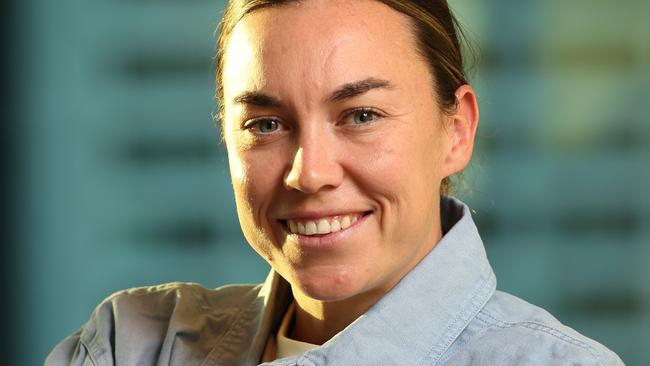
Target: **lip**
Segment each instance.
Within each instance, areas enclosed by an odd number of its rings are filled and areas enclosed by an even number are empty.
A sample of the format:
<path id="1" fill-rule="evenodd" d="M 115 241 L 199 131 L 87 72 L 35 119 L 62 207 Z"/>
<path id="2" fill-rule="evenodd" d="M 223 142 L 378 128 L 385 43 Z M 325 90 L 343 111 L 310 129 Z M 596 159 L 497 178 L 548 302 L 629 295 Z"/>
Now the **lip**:
<path id="1" fill-rule="evenodd" d="M 351 215 L 351 214 L 360 213 L 362 217 L 372 212 L 369 210 L 317 210 L 298 210 L 278 217 L 279 221 L 284 221 L 292 219 L 295 220 L 317 220 L 325 217 Z"/>
<path id="2" fill-rule="evenodd" d="M 290 232 L 287 223 L 287 219 L 302 219 L 313 220 L 328 216 L 332 216 L 350 214 L 355 211 L 348 211 L 348 213 L 341 213 L 341 211 L 330 213 L 321 212 L 317 212 L 295 214 L 279 220 L 286 235 L 296 241 L 302 249 L 309 250 L 333 249 L 343 244 L 344 240 L 355 233 L 366 221 L 374 213 L 371 211 L 356 211 L 361 213 L 359 219 L 347 228 L 337 232 L 333 232 L 326 234 L 308 235 L 295 234 Z"/>

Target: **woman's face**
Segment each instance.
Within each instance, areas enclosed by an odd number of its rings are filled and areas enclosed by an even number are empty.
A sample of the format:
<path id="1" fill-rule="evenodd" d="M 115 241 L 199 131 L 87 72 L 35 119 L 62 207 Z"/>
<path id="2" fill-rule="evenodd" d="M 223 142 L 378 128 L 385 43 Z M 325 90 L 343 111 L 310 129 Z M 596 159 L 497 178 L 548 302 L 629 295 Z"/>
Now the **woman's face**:
<path id="1" fill-rule="evenodd" d="M 440 239 L 439 197 L 438 193 L 441 180 L 456 170 L 449 158 L 455 136 L 449 118 L 436 104 L 433 79 L 426 64 L 416 51 L 415 41 L 405 16 L 376 1 L 314 0 L 259 10 L 244 17 L 237 25 L 227 47 L 223 76 L 224 98 L 224 132 L 239 218 L 246 238 L 257 252 L 297 290 L 314 299 L 329 301 L 348 299 L 358 295 L 383 294 L 398 282 Z"/>

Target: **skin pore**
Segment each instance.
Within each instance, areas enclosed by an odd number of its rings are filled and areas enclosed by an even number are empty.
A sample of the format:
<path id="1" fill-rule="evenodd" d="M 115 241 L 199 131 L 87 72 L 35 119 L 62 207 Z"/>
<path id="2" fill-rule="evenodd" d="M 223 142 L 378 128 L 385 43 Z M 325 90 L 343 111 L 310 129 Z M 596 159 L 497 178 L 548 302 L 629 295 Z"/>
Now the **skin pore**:
<path id="1" fill-rule="evenodd" d="M 459 106 L 450 113 L 440 110 L 436 100 L 434 79 L 426 63 L 418 53 L 408 18 L 380 2 L 369 0 L 311 0 L 257 10 L 245 16 L 236 26 L 226 49 L 223 76 L 224 100 L 223 128 L 239 217 L 244 234 L 251 245 L 291 285 L 296 305 L 295 324 L 291 338 L 321 345 L 366 311 L 431 251 L 441 237 L 439 191 L 441 179 L 463 169 L 470 160 L 478 119 L 478 109 L 474 91 L 466 84 L 455 91 Z M 320 235 L 297 230 L 300 225 L 324 230 Z"/>

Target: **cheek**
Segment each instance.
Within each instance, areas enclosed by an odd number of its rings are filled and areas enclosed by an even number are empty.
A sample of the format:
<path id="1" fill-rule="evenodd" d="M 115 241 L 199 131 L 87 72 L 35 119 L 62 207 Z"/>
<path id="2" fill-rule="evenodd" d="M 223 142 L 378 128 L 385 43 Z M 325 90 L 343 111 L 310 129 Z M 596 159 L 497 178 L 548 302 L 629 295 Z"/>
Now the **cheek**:
<path id="1" fill-rule="evenodd" d="M 430 121 L 423 128 L 419 129 L 419 133 L 412 136 L 408 145 L 409 166 L 411 171 L 410 176 L 415 179 L 419 179 L 425 187 L 436 193 L 441 181 L 445 176 L 443 169 L 443 162 L 447 154 L 444 141 L 446 135 L 444 131 L 441 127 L 441 121 Z"/>
<path id="2" fill-rule="evenodd" d="M 419 186 L 426 191 L 435 192 L 435 187 L 439 185 L 442 175 L 441 158 L 442 152 L 439 146 L 439 141 L 433 135 L 409 134 L 396 139 L 387 138 L 372 145 L 372 152 L 364 154 L 360 152 L 350 155 L 357 156 L 355 165 L 363 168 L 362 172 L 365 177 L 365 182 L 378 188 L 396 195 L 406 195 L 408 189 L 412 190 Z"/>
<path id="3" fill-rule="evenodd" d="M 264 166 L 258 166 L 254 158 L 252 160 L 250 154 L 243 153 L 230 158 L 230 167 L 233 186 L 238 206 L 247 206 L 253 215 L 256 212 L 264 200 L 265 194 L 265 187 L 268 187 L 267 176 L 264 172 Z"/>
<path id="4" fill-rule="evenodd" d="M 281 162 L 274 159 L 270 159 L 268 154 L 247 151 L 234 154 L 229 156 L 230 165 L 233 187 L 235 195 L 238 213 L 243 226 L 247 226 L 244 230 L 270 231 L 270 224 L 267 219 L 272 202 L 278 195 L 278 189 L 282 189 L 282 171 Z"/>
<path id="5" fill-rule="evenodd" d="M 408 234 L 414 226 L 430 227 L 434 213 L 441 180 L 441 171 L 439 142 L 433 133 L 404 133 L 397 136 L 383 138 L 372 146 L 371 152 L 367 151 L 365 156 L 360 150 L 350 156 L 356 156 L 355 166 L 364 167 L 360 172 L 359 185 L 365 194 L 369 194 L 378 205 L 381 212 L 380 217 L 384 234 L 389 235 L 391 242 L 412 242 L 420 238 L 412 238 Z"/>
<path id="6" fill-rule="evenodd" d="M 267 261 L 271 262 L 273 257 L 272 241 L 272 232 L 265 217 L 266 207 L 268 207 L 268 199 L 270 195 L 265 188 L 269 186 L 268 182 L 264 182 L 265 174 L 257 174 L 260 168 L 245 155 L 229 155 L 229 160 L 232 182 L 240 225 L 243 233 L 247 241 L 256 252 Z"/>

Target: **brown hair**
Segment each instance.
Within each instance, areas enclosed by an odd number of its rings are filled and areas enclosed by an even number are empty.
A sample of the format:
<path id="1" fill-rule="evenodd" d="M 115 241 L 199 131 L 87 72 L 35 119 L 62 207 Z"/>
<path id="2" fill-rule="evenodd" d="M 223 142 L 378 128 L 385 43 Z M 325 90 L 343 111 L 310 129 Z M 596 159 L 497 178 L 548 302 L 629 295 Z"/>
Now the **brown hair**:
<path id="1" fill-rule="evenodd" d="M 456 107 L 457 101 L 454 92 L 461 86 L 468 83 L 464 67 L 460 41 L 466 39 L 457 20 L 451 11 L 446 0 L 378 0 L 397 11 L 408 16 L 411 22 L 416 39 L 418 50 L 429 65 L 435 81 L 436 93 L 440 107 L 450 114 Z M 216 79 L 216 97 L 218 102 L 223 102 L 223 90 L 222 83 L 224 60 L 224 53 L 235 26 L 244 16 L 258 9 L 295 2 L 300 2 L 305 0 L 229 0 L 222 20 L 218 28 Z M 449 176 L 441 182 L 441 194 L 448 194 L 452 188 Z M 223 116 L 223 106 L 218 115 Z"/>

